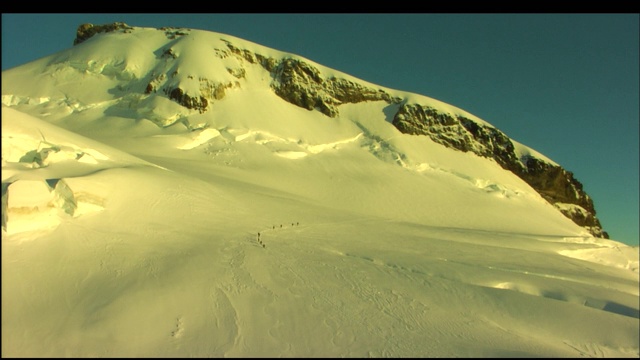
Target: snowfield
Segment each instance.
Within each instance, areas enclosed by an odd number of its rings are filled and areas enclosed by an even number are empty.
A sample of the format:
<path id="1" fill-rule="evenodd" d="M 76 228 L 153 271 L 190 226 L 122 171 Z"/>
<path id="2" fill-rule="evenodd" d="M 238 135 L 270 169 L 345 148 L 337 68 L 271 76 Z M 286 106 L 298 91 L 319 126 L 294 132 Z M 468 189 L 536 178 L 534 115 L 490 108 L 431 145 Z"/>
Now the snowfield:
<path id="1" fill-rule="evenodd" d="M 2 356 L 10 357 L 640 357 L 638 248 L 594 237 L 560 213 L 520 178 L 502 169 L 495 161 L 444 147 L 425 136 L 402 135 L 387 119 L 387 103 L 374 101 L 340 105 L 340 117 L 333 118 L 289 104 L 268 90 L 268 77 L 262 68 L 244 63 L 245 80 L 203 114 L 176 106 L 114 107 L 122 84 L 145 76 L 145 69 L 161 63 L 143 50 L 158 47 L 167 39 L 143 29 L 131 41 L 104 34 L 62 53 L 2 73 Z M 186 69 L 210 69 L 200 75 L 214 78 L 231 60 L 209 67 L 207 59 L 185 57 Z M 177 42 L 175 53 L 199 50 L 211 35 L 195 32 L 194 43 Z M 40 73 L 50 74 L 40 87 L 17 80 Z M 161 127 L 156 120 L 178 117 L 188 122 Z M 227 37 L 253 51 L 269 53 L 258 45 Z M 522 156 L 544 156 L 518 143 Z M 79 81 L 95 91 L 83 91 Z M 66 101 L 53 100 L 64 92 Z"/>

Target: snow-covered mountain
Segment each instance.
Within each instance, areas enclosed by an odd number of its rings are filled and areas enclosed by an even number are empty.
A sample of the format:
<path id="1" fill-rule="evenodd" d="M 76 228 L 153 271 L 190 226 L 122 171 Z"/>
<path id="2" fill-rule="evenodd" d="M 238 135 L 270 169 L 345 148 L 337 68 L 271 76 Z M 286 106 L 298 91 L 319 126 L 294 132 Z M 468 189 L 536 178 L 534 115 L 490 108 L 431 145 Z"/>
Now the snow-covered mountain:
<path id="1" fill-rule="evenodd" d="M 341 117 L 339 105 L 378 102 L 385 105 L 385 112 L 379 115 L 405 134 L 424 135 L 445 146 L 492 159 L 525 181 L 561 212 L 595 236 L 608 238 L 595 215 L 593 202 L 570 172 L 524 145 L 519 144 L 491 125 L 461 110 L 426 97 L 385 89 L 331 70 L 300 57 L 284 54 L 236 39 L 206 34 L 188 29 L 135 29 L 122 22 L 100 26 L 85 24 L 80 27 L 74 44 L 79 45 L 101 33 L 100 39 L 83 45 L 81 52 L 74 48 L 41 62 L 41 66 L 29 71 L 30 79 L 36 80 L 43 88 L 35 98 L 15 85 L 19 82 L 30 84 L 26 79 L 12 78 L 25 76 L 22 71 L 8 72 L 3 94 L 3 104 L 11 106 L 37 103 L 41 109 L 59 105 L 78 113 L 96 107 L 105 114 L 138 120 L 149 120 L 164 128 L 180 122 L 193 131 L 212 124 L 204 118 L 212 118 L 217 109 L 216 103 L 224 99 L 227 93 L 250 91 L 260 88 L 271 91 L 285 101 L 311 111 L 318 111 L 331 118 Z M 86 98 L 84 90 L 67 77 L 83 74 L 83 82 L 89 77 L 102 94 Z M 69 90 L 63 94 L 59 92 L 61 79 Z M 192 115 L 206 113 L 212 116 L 196 117 Z M 48 117 L 60 118 L 45 111 Z M 58 88 L 56 93 L 44 89 Z"/>
<path id="2" fill-rule="evenodd" d="M 2 72 L 2 184 L 3 356 L 515 356 L 638 356 L 638 249 L 608 239 L 595 215 L 594 204 L 571 173 L 538 152 L 511 139 L 489 123 L 461 109 L 421 95 L 378 86 L 306 59 L 223 34 L 183 28 L 142 28 L 118 23 L 99 26 L 81 24 L 72 48 Z"/>

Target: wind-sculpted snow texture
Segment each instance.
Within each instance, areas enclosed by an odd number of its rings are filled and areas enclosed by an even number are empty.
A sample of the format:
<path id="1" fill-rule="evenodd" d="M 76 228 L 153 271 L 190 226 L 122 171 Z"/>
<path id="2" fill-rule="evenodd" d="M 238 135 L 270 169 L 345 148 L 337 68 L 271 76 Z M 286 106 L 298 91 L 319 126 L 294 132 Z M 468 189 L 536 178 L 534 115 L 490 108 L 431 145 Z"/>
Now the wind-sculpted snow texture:
<path id="1" fill-rule="evenodd" d="M 570 172 L 469 113 L 427 97 L 380 87 L 305 59 L 227 35 L 182 28 L 149 29 L 117 24 L 81 26 L 73 48 L 2 72 L 2 356 L 13 357 L 639 357 L 638 248 L 603 238 L 591 201 Z"/>

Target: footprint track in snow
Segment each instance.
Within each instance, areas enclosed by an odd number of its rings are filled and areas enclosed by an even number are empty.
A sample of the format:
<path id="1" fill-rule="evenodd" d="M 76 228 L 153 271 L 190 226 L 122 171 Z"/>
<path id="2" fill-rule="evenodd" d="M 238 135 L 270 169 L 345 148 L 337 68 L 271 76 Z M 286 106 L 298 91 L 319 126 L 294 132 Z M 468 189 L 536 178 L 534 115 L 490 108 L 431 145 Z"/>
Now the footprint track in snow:
<path id="1" fill-rule="evenodd" d="M 183 336 L 184 332 L 184 320 L 182 316 L 181 316 L 176 319 L 176 324 L 175 329 L 171 332 L 171 336 L 174 338 L 180 338 Z"/>

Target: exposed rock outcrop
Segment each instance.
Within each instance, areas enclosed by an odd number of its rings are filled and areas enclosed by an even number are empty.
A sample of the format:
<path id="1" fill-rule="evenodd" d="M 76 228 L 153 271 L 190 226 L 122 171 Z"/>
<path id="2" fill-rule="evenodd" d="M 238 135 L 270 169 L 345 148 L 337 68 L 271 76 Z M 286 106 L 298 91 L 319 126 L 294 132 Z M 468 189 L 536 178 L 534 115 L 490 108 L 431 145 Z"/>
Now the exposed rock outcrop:
<path id="1" fill-rule="evenodd" d="M 157 94 L 159 89 L 171 100 L 188 109 L 196 110 L 203 114 L 215 100 L 220 100 L 224 98 L 226 94 L 226 90 L 235 87 L 241 87 L 238 81 L 233 82 L 229 81 L 225 82 L 218 81 L 201 77 L 196 78 L 192 75 L 187 75 L 182 81 L 198 81 L 198 90 L 191 93 L 187 92 L 182 84 L 178 83 L 174 80 L 181 70 L 174 61 L 179 58 L 173 48 L 169 47 L 161 51 L 158 58 L 164 60 L 161 66 L 149 76 L 147 85 L 144 90 L 145 95 Z M 230 74 L 239 79 L 244 78 L 245 74 L 245 70 L 241 68 L 233 69 L 226 68 Z M 170 126 L 172 123 L 163 122 L 161 126 Z M 179 35 L 186 35 L 184 32 Z"/>
<path id="2" fill-rule="evenodd" d="M 529 157 L 525 162 L 523 167 L 521 163 L 511 164 L 509 169 L 528 183 L 550 203 L 556 205 L 560 211 L 579 225 L 589 229 L 592 234 L 598 237 L 609 238 L 608 234 L 602 229 L 600 221 L 596 218 L 596 213 L 592 199 L 586 193 L 583 189 L 583 185 L 574 177 L 572 172 L 568 171 L 561 167 L 556 165 L 550 164 L 539 159 Z M 578 209 L 574 206 L 568 208 L 562 204 L 578 205 Z"/>
<path id="3" fill-rule="evenodd" d="M 82 24 L 78 27 L 76 37 L 73 44 L 74 45 L 80 44 L 93 36 L 98 33 L 107 32 L 112 32 L 120 30 L 127 32 L 133 29 L 133 28 L 122 22 L 115 22 L 111 24 L 99 25 L 95 25 L 88 23 Z"/>
<path id="4" fill-rule="evenodd" d="M 208 103 L 207 99 L 202 96 L 190 96 L 185 93 L 182 89 L 178 88 L 174 88 L 170 90 L 166 89 L 165 91 L 170 99 L 175 101 L 185 107 L 191 109 L 195 109 L 202 113 L 207 109 Z"/>
<path id="5" fill-rule="evenodd" d="M 519 159 L 516 154 L 514 145 L 504 133 L 493 127 L 478 123 L 462 116 L 454 117 L 446 113 L 440 112 L 433 108 L 416 104 L 405 104 L 400 107 L 393 120 L 393 124 L 403 133 L 429 136 L 434 142 L 466 152 L 470 151 L 480 156 L 492 158 L 505 169 L 511 171 L 529 184 L 544 198 L 577 224 L 586 228 L 593 236 L 608 238 L 608 234 L 603 230 L 599 221 L 591 198 L 584 192 L 582 184 L 574 178 L 572 173 L 558 166 L 530 156 L 525 159 Z"/>
<path id="6" fill-rule="evenodd" d="M 334 77 L 324 78 L 318 69 L 304 61 L 292 58 L 284 58 L 280 60 L 254 53 L 245 49 L 239 49 L 226 40 L 229 51 L 252 64 L 258 64 L 270 72 L 273 80 L 271 86 L 275 93 L 283 99 L 297 106 L 310 110 L 317 110 L 330 117 L 335 117 L 339 115 L 338 106 L 344 103 L 356 103 L 366 101 L 382 101 L 399 103 L 402 99 L 393 97 L 382 90 L 369 88 L 349 80 Z M 230 56 L 227 52 L 219 49 L 219 57 Z"/>
<path id="7" fill-rule="evenodd" d="M 190 34 L 188 33 L 191 29 L 178 28 L 174 27 L 162 27 L 158 29 L 161 30 L 165 32 L 165 37 L 166 35 L 168 39 L 174 39 L 178 36 L 184 36 Z"/>
<path id="8" fill-rule="evenodd" d="M 265 68 L 268 72 L 273 72 L 279 62 L 273 58 L 264 56 L 260 54 L 256 54 L 250 51 L 245 49 L 241 49 L 236 47 L 230 42 L 226 40 L 222 40 L 227 44 L 228 51 L 224 49 L 216 49 L 220 58 L 224 58 L 233 54 L 247 61 L 252 64 L 258 64 Z"/>
<path id="9" fill-rule="evenodd" d="M 369 88 L 348 80 L 331 77 L 327 79 L 323 78 L 318 69 L 300 60 L 285 57 L 276 67 L 273 71 L 273 77 L 272 88 L 278 96 L 291 103 L 309 110 L 316 109 L 330 117 L 336 117 L 339 113 L 337 106 L 344 103 L 356 103 L 366 101 L 374 101 L 399 102 L 401 99 L 394 99 L 387 93 L 382 90 Z"/>
<path id="10" fill-rule="evenodd" d="M 234 56 L 251 64 L 258 64 L 271 73 L 272 80 L 271 87 L 278 96 L 295 105 L 310 110 L 317 110 L 330 117 L 339 116 L 338 105 L 345 103 L 355 103 L 365 101 L 382 101 L 399 103 L 402 99 L 393 97 L 381 89 L 373 89 L 349 80 L 334 77 L 324 78 L 317 68 L 303 61 L 292 58 L 276 59 L 236 47 L 226 40 L 227 49 L 215 49 L 217 57 L 223 58 Z M 205 112 L 213 101 L 223 99 L 228 88 L 240 87 L 240 82 L 221 82 L 204 78 L 199 78 L 199 94 L 189 94 L 179 86 L 167 84 L 167 80 L 174 77 L 178 73 L 178 68 L 173 68 L 171 74 L 167 73 L 153 74 L 144 89 L 144 94 L 149 95 L 160 90 L 170 99 L 189 109 Z M 171 47 L 160 52 L 159 58 L 167 61 L 166 66 L 170 69 L 170 63 L 179 57 Z M 228 73 L 240 80 L 244 79 L 246 71 L 241 67 L 236 68 L 227 68 Z M 168 27 L 159 29 L 168 32 Z M 187 35 L 181 31 L 180 35 Z"/>

